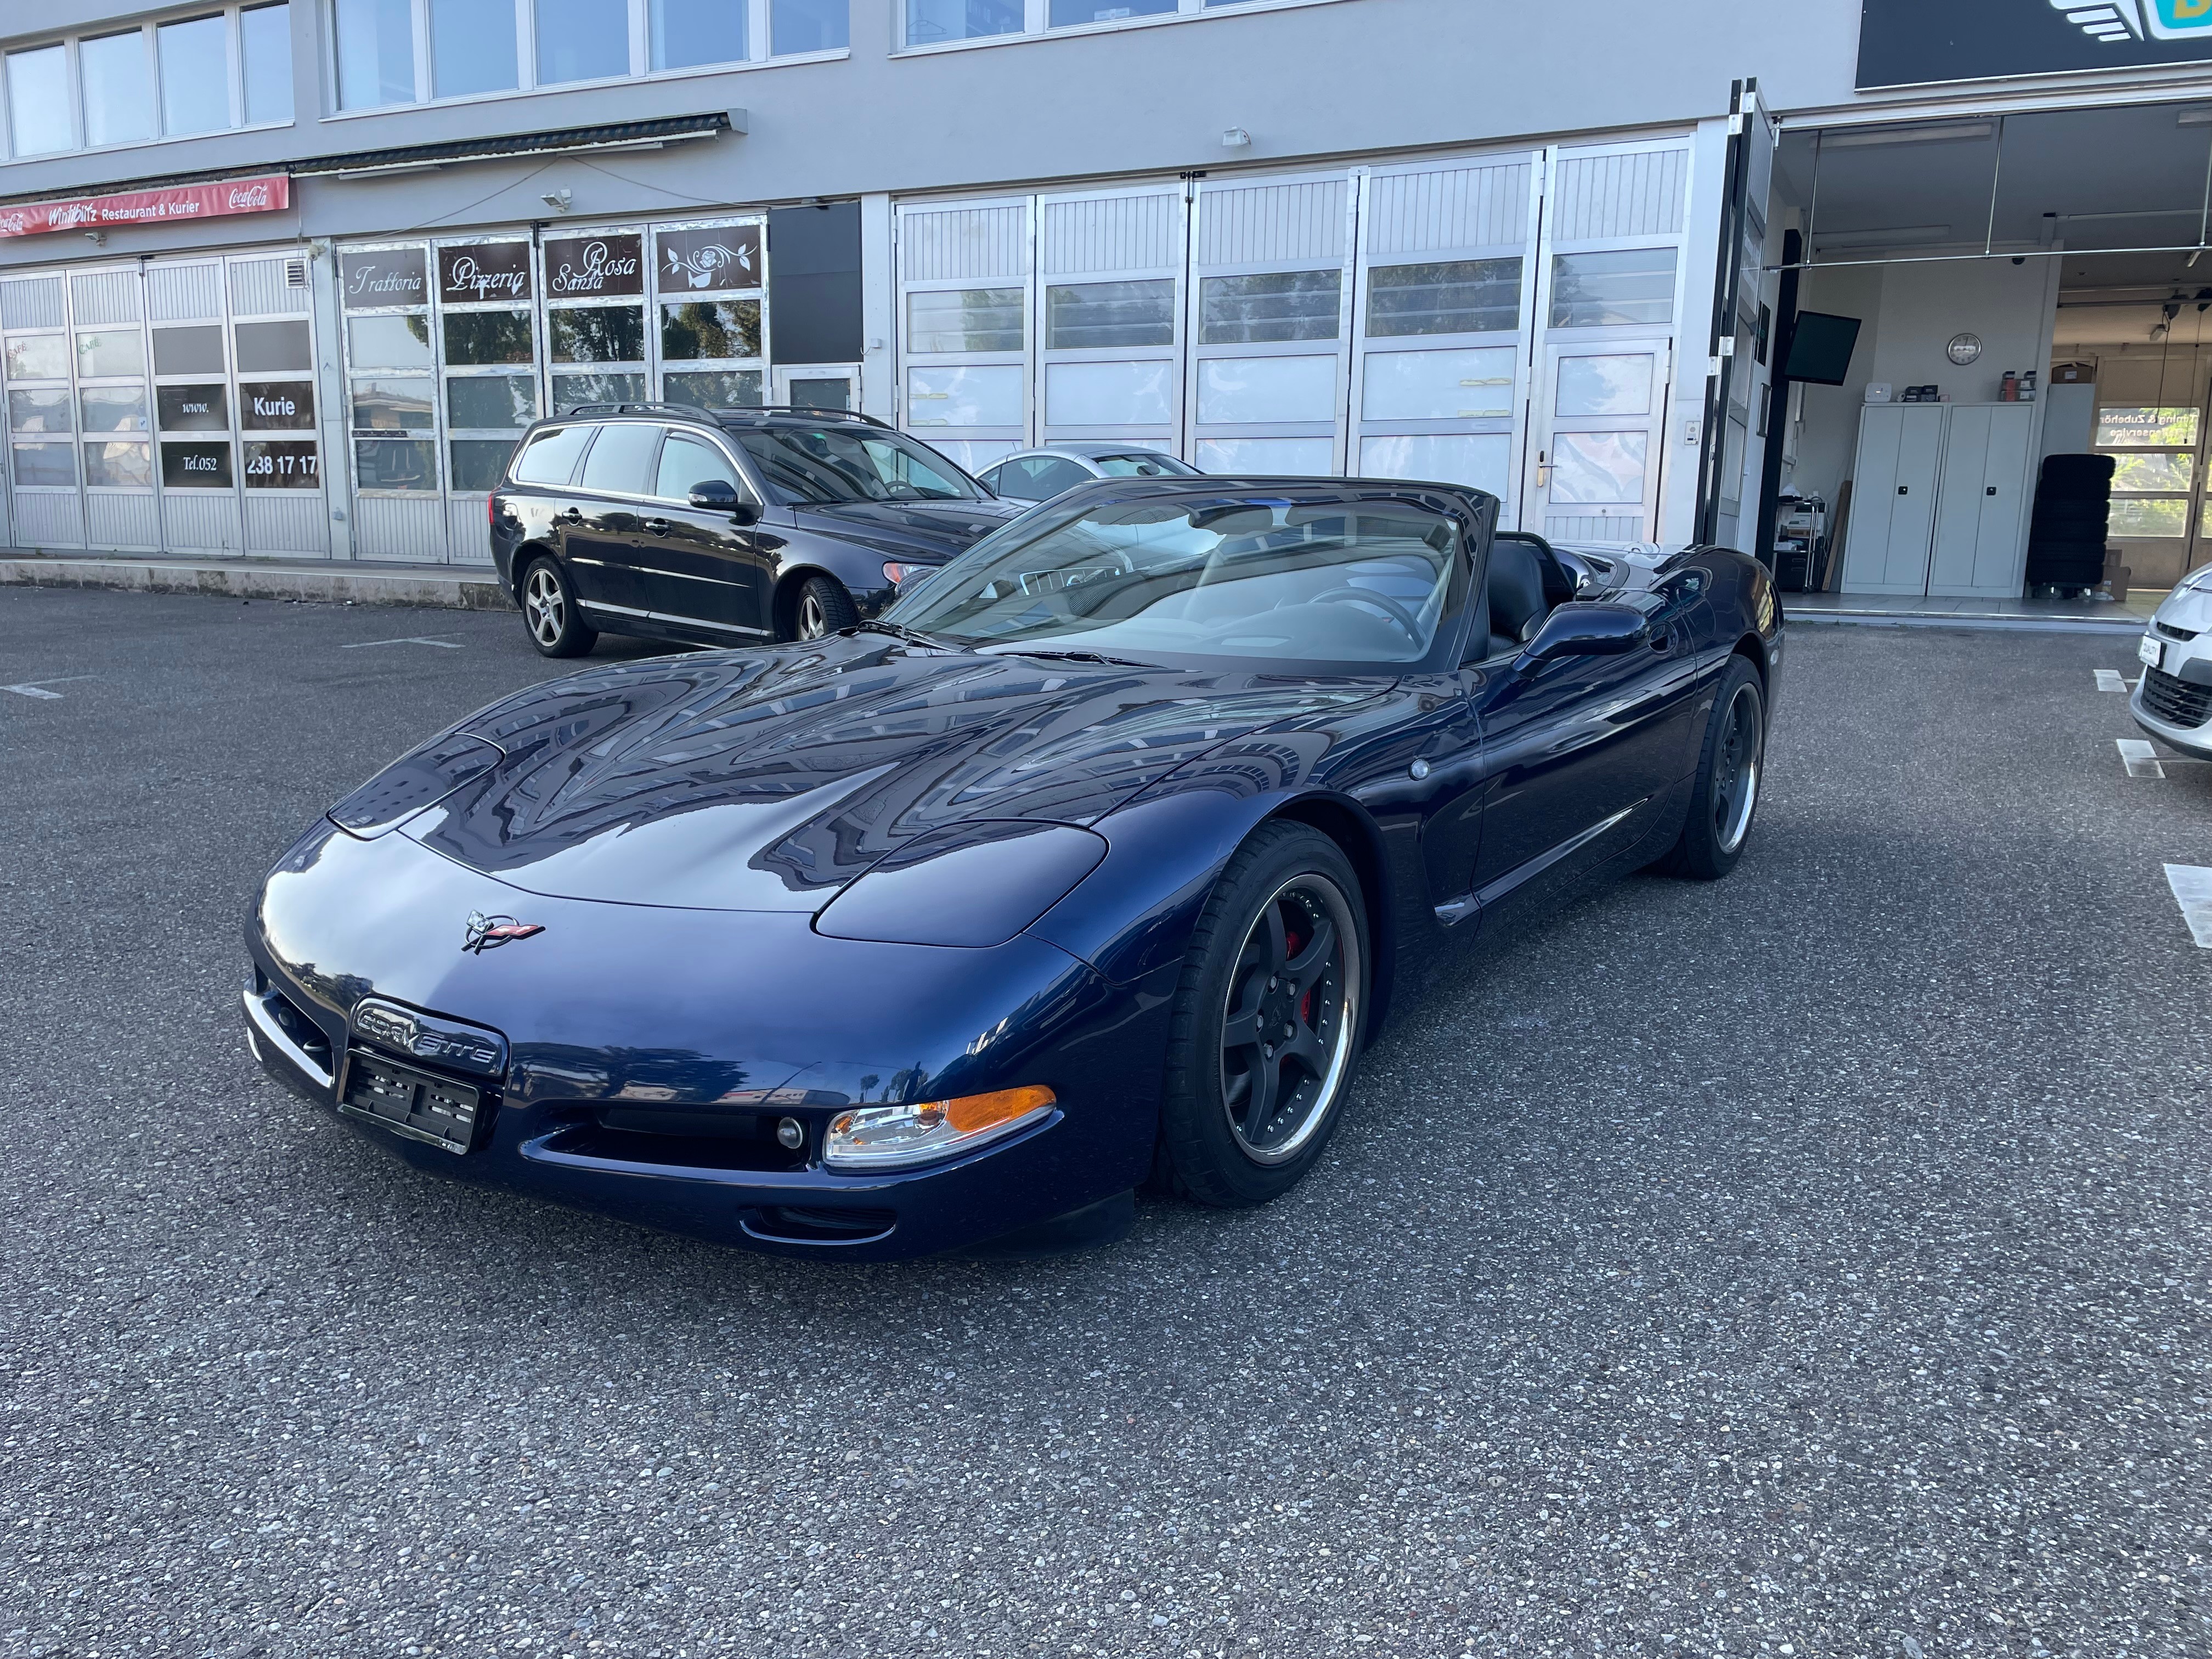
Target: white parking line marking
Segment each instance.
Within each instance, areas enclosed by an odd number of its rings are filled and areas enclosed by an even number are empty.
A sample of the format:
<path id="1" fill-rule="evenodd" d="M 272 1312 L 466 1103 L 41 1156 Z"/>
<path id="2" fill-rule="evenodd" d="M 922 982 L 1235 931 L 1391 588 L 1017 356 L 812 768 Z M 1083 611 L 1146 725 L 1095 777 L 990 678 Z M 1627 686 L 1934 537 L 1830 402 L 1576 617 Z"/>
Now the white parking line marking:
<path id="1" fill-rule="evenodd" d="M 2097 690 L 2101 692 L 2125 692 L 2128 689 L 2128 683 L 2117 670 L 2101 669 L 2094 670 Z"/>
<path id="2" fill-rule="evenodd" d="M 97 678 L 89 674 L 55 678 L 44 682 L 0 685 L 0 690 L 35 699 L 60 700 L 64 695 L 43 689 L 46 686 Z"/>
<path id="3" fill-rule="evenodd" d="M 463 645 L 445 640 L 422 636 L 405 636 L 398 638 L 374 641 L 356 642 L 345 645 L 340 648 L 353 649 L 404 643 L 454 649 L 465 648 Z"/>
<path id="4" fill-rule="evenodd" d="M 2132 778 L 2162 779 L 2165 775 L 2161 763 L 2151 744 L 2146 740 L 2123 738 L 2115 740 L 2118 752 L 2124 763 L 2127 775 Z"/>
<path id="5" fill-rule="evenodd" d="M 2163 869 L 2197 948 L 2212 950 L 2212 868 L 2166 863 Z"/>

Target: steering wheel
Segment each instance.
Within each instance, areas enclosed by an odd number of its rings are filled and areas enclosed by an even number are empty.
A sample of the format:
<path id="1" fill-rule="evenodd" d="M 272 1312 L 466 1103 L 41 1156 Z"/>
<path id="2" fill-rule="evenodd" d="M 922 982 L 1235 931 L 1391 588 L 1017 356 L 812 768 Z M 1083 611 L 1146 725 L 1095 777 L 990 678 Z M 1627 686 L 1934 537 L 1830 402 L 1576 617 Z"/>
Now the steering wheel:
<path id="1" fill-rule="evenodd" d="M 1386 613 L 1389 619 L 1401 628 L 1410 641 L 1418 642 L 1420 637 L 1419 625 L 1413 614 L 1395 599 L 1371 590 L 1347 586 L 1327 591 L 1316 596 L 1310 603 L 1353 603 L 1373 605 Z"/>

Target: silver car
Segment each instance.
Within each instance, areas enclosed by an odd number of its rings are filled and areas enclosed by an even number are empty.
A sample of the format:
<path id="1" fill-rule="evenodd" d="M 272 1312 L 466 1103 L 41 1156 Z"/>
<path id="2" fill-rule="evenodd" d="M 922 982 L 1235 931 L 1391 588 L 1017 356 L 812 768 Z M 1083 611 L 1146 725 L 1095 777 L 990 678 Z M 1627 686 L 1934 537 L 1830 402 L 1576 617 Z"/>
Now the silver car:
<path id="1" fill-rule="evenodd" d="M 1202 476 L 1199 470 L 1158 449 L 1130 443 L 1086 442 L 1059 444 L 1015 452 L 976 475 L 994 495 L 1020 501 L 1040 501 L 1101 477 Z"/>
<path id="2" fill-rule="evenodd" d="M 2197 757 L 2212 759 L 2212 564 L 2188 574 L 2161 603 L 2138 647 L 2145 672 L 2130 699 L 2130 710 L 2137 724 L 2147 733 L 2177 750 Z"/>

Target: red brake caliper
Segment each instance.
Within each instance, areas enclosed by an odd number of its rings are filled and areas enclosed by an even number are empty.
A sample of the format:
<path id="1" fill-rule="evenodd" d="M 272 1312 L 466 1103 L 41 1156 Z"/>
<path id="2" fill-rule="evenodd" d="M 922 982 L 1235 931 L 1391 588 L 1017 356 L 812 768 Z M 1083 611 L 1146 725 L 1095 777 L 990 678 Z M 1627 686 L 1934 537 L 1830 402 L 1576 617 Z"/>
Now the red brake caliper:
<path id="1" fill-rule="evenodd" d="M 1300 935 L 1294 930 L 1285 927 L 1286 957 L 1293 960 L 1301 953 L 1310 935 Z M 1310 986 L 1302 994 L 1298 1006 L 1300 1020 L 1310 1024 L 1314 991 Z"/>

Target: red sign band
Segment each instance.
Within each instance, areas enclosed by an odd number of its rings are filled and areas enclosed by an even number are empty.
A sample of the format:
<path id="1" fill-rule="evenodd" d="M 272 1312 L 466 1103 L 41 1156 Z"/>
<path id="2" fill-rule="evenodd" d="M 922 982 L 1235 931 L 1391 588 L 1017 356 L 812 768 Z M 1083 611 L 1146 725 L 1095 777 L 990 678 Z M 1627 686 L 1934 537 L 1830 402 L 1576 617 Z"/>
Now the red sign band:
<path id="1" fill-rule="evenodd" d="M 286 210 L 289 206 L 289 176 L 282 174 L 0 208 L 0 239 L 76 229 L 186 221 Z"/>

